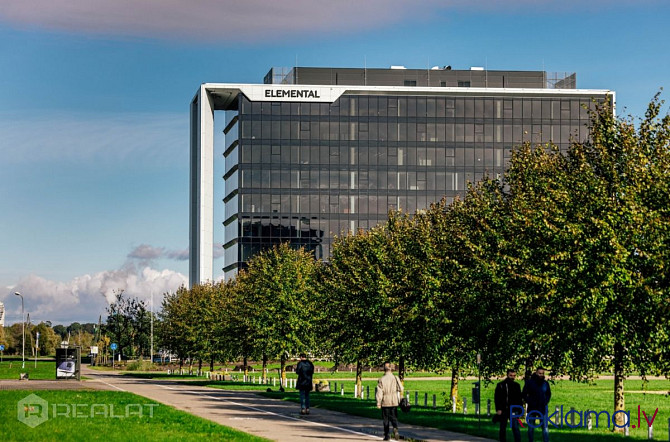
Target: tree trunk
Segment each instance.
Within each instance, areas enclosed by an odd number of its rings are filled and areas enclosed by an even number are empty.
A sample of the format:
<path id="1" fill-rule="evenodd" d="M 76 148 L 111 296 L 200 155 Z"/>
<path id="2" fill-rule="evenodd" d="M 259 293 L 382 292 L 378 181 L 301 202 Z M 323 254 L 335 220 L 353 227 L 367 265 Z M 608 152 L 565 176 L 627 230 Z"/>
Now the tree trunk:
<path id="1" fill-rule="evenodd" d="M 264 353 L 262 357 L 262 374 L 263 384 L 266 384 L 267 382 L 267 365 L 268 359 L 267 354 Z"/>
<path id="2" fill-rule="evenodd" d="M 524 371 L 525 369 L 524 376 L 524 381 L 528 381 L 531 378 L 533 370 L 532 369 L 533 365 L 533 361 L 530 357 L 526 359 L 525 364 Z"/>
<path id="3" fill-rule="evenodd" d="M 284 354 L 282 354 L 280 358 L 280 373 L 281 385 L 285 387 L 286 387 L 286 374 L 285 367 L 286 359 Z"/>
<path id="4" fill-rule="evenodd" d="M 457 398 L 458 396 L 459 372 L 459 365 L 457 364 L 452 367 L 451 382 L 450 397 L 449 399 L 451 403 L 452 399 L 453 398 Z"/>
<path id="5" fill-rule="evenodd" d="M 214 356 L 212 356 L 210 360 L 210 372 L 214 371 Z"/>
<path id="6" fill-rule="evenodd" d="M 356 371 L 356 383 L 357 389 L 356 393 L 356 398 L 361 398 L 362 396 L 362 364 L 361 360 L 357 360 Z"/>
<path id="7" fill-rule="evenodd" d="M 614 349 L 614 405 L 615 421 L 614 430 L 617 432 L 623 432 L 624 430 L 623 426 L 625 423 L 625 419 L 622 413 L 616 413 L 621 410 L 625 410 L 624 391 L 624 380 L 625 376 L 624 371 L 624 351 L 623 347 L 620 343 L 616 343 Z"/>
<path id="8" fill-rule="evenodd" d="M 243 363 L 244 377 L 245 381 L 247 380 L 248 372 L 248 356 L 246 355 L 244 355 L 243 359 Z"/>
<path id="9" fill-rule="evenodd" d="M 180 357 L 180 360 L 179 367 L 181 373 L 182 368 L 183 370 L 184 358 L 182 357 Z"/>
<path id="10" fill-rule="evenodd" d="M 400 356 L 399 361 L 398 376 L 401 382 L 404 386 L 405 370 L 405 361 L 403 356 Z"/>
<path id="11" fill-rule="evenodd" d="M 198 368 L 198 373 L 200 374 L 202 371 L 202 358 L 199 359 Z"/>

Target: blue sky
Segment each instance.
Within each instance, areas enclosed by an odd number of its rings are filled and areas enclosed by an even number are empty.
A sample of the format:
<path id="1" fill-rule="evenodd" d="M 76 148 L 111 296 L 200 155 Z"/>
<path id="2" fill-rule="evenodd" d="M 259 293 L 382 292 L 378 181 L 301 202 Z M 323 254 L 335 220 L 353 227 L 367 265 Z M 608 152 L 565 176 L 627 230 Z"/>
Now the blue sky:
<path id="1" fill-rule="evenodd" d="M 650 98 L 662 87 L 668 88 L 670 67 L 670 1 L 571 1 L 439 1 L 369 0 L 365 2 L 312 0 L 263 1 L 181 0 L 106 1 L 102 0 L 7 0 L 0 11 L 0 255 L 0 301 L 5 303 L 9 323 L 20 321 L 20 301 L 12 292 L 22 291 L 32 320 L 73 321 L 97 321 L 114 290 L 122 289 L 143 299 L 175 289 L 187 280 L 188 212 L 188 106 L 200 82 L 260 82 L 271 66 L 308 66 L 387 67 L 394 64 L 417 68 L 450 64 L 455 70 L 484 65 L 490 69 L 518 69 L 577 72 L 578 87 L 616 90 L 618 114 L 642 115 Z M 217 202 L 222 198 L 222 182 L 217 182 Z M 215 234 L 215 243 L 223 240 L 222 229 Z M 214 268 L 223 266 L 219 257 Z"/>

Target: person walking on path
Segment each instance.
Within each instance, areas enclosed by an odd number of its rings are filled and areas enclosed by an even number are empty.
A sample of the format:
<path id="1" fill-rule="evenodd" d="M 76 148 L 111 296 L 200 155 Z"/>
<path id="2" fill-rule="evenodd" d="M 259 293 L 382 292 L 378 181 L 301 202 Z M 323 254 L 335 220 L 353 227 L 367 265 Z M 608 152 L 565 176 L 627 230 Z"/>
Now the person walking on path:
<path id="1" fill-rule="evenodd" d="M 515 405 L 522 406 L 522 396 L 520 384 L 515 381 L 516 373 L 515 369 L 507 369 L 507 378 L 497 384 L 494 395 L 494 399 L 497 417 L 500 426 L 499 433 L 499 438 L 500 442 L 506 442 L 507 423 L 510 418 L 510 406 Z M 519 427 L 519 421 L 516 419 L 511 419 L 511 426 L 515 442 L 520 442 L 521 439 Z"/>
<path id="2" fill-rule="evenodd" d="M 402 395 L 404 389 L 400 381 L 392 372 L 390 363 L 386 362 L 384 365 L 384 375 L 378 381 L 376 392 L 376 396 L 377 408 L 381 408 L 384 428 L 384 440 L 390 440 L 389 434 L 390 425 L 392 425 L 394 438 L 398 438 L 398 431 L 397 408 L 399 404 L 399 396 Z"/>
<path id="3" fill-rule="evenodd" d="M 551 396 L 551 391 L 549 383 L 545 379 L 545 368 L 539 367 L 533 375 L 525 383 L 522 392 L 522 399 L 527 403 L 527 415 L 526 420 L 528 424 L 528 442 L 533 442 L 534 438 L 534 429 L 541 425 L 542 431 L 543 442 L 549 442 L 548 423 L 547 415 L 548 413 L 548 406 Z M 539 425 L 535 423 L 538 417 L 541 421 Z"/>
<path id="4" fill-rule="evenodd" d="M 314 366 L 312 362 L 307 359 L 306 354 L 300 354 L 300 360 L 295 371 L 298 376 L 296 387 L 300 393 L 301 415 L 308 415 L 310 412 L 310 393 L 313 388 L 313 380 Z"/>

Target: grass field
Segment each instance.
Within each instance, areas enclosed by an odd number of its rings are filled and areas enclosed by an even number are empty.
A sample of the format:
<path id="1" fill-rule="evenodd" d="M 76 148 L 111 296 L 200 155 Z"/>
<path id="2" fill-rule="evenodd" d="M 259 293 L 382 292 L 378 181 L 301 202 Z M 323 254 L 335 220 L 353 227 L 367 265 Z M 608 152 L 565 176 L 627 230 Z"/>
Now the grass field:
<path id="1" fill-rule="evenodd" d="M 105 391 L 46 391 L 6 390 L 0 392 L 0 418 L 3 436 L 11 435 L 10 439 L 18 441 L 50 441 L 54 440 L 81 441 L 95 440 L 114 441 L 153 441 L 162 440 L 193 441 L 210 440 L 245 441 L 254 442 L 267 440 L 231 429 L 175 409 L 171 407 L 130 393 Z M 21 413 L 19 401 L 32 393 L 48 402 L 48 420 L 32 428 L 17 419 L 17 411 Z"/>
<path id="2" fill-rule="evenodd" d="M 474 380 L 460 380 L 459 387 L 460 394 L 468 400 L 468 415 L 464 415 L 460 407 L 458 412 L 454 414 L 445 409 L 445 394 L 450 388 L 450 379 L 418 380 L 410 377 L 405 379 L 405 389 L 414 407 L 412 413 L 400 415 L 403 422 L 440 428 L 497 439 L 497 428 L 485 417 L 488 399 L 493 409 L 494 382 L 482 387 L 482 418 L 480 423 L 474 415 L 474 406 L 469 402 Z M 631 420 L 637 423 L 637 405 L 651 418 L 658 407 L 658 413 L 654 422 L 654 440 L 667 441 L 670 412 L 670 382 L 666 380 L 651 380 L 645 384 L 640 380 L 629 379 L 625 381 L 626 408 L 631 411 Z M 577 410 L 592 410 L 613 412 L 613 380 L 601 379 L 590 385 L 563 380 L 552 382 L 552 398 L 550 404 L 550 412 L 562 405 L 565 413 L 573 407 Z M 361 400 L 353 398 L 354 384 L 352 373 L 343 372 L 334 377 L 332 373 L 315 373 L 315 379 L 330 378 L 331 389 L 338 388 L 336 393 L 313 393 L 314 406 L 378 419 L 379 413 L 372 399 Z M 272 397 L 298 401 L 297 392 L 288 388 L 286 393 L 279 393 L 276 386 L 251 383 L 213 381 L 191 376 L 168 376 L 163 373 L 127 374 L 134 376 L 180 379 L 192 385 L 202 385 L 231 390 L 255 390 Z M 578 442 L 582 439 L 612 441 L 621 436 L 601 427 L 590 431 L 583 429 L 551 429 L 552 441 L 567 442 Z M 380 373 L 365 372 L 363 386 L 372 396 Z M 629 431 L 632 438 L 647 439 L 647 426 L 641 416 L 643 426 Z M 415 376 L 428 377 L 429 373 L 415 373 Z M 433 395 L 435 395 L 437 408 L 432 408 Z M 257 379 L 261 374 L 257 372 L 249 375 Z M 294 373 L 287 373 L 289 378 L 295 378 Z M 265 393 L 266 388 L 272 388 L 273 392 Z M 339 395 L 343 386 L 345 395 Z M 428 406 L 424 407 L 427 393 Z M 277 377 L 274 372 L 267 377 Z M 653 392 L 666 392 L 659 395 Z"/>
<path id="3" fill-rule="evenodd" d="M 409 414 L 398 413 L 402 422 L 439 428 L 497 439 L 497 429 L 485 415 L 487 398 L 493 401 L 494 383 L 484 387 L 482 393 L 482 414 L 481 425 L 474 414 L 474 406 L 468 405 L 468 416 L 460 412 L 454 414 L 445 410 L 442 392 L 448 391 L 450 381 L 416 381 L 409 379 L 405 383 L 405 387 L 410 396 L 410 402 L 415 405 L 415 392 L 418 392 L 419 406 L 414 406 Z M 668 420 L 670 416 L 670 398 L 667 394 L 670 383 L 666 380 L 654 380 L 643 386 L 642 381 L 628 380 L 626 384 L 626 399 L 627 409 L 631 410 L 631 421 L 637 422 L 637 406 L 646 411 L 650 419 L 657 407 L 658 413 L 654 422 L 654 440 L 668 441 Z M 572 407 L 578 410 L 608 410 L 611 414 L 613 410 L 612 380 L 603 380 L 592 386 L 568 381 L 558 381 L 552 385 L 551 413 L 555 406 L 563 405 L 565 413 Z M 354 382 L 338 382 L 338 389 L 344 384 L 345 395 L 330 393 L 313 393 L 312 400 L 313 408 L 325 408 L 368 417 L 379 418 L 379 412 L 373 399 L 353 399 L 353 390 Z M 559 442 L 578 442 L 588 440 L 614 441 L 621 436 L 601 427 L 590 431 L 583 429 L 555 429 L 550 427 L 551 440 Z M 295 401 L 299 401 L 297 392 L 290 391 L 285 393 L 274 392 L 262 394 L 272 397 Z M 630 436 L 636 439 L 647 439 L 647 427 L 642 416 L 642 428 L 630 429 Z M 471 381 L 461 381 L 461 393 L 470 398 Z M 363 381 L 364 389 L 369 386 L 372 397 L 377 381 Z M 665 395 L 659 394 L 643 393 L 643 387 L 648 391 L 666 391 Z M 432 408 L 432 394 L 437 395 L 437 409 Z M 423 407 L 425 394 L 428 393 L 428 407 Z M 538 429 L 536 437 L 540 437 Z"/>
<path id="4" fill-rule="evenodd" d="M 8 358 L 6 356 L 0 364 L 0 379 L 13 379 L 18 380 L 21 373 L 28 373 L 30 379 L 40 380 L 49 379 L 55 379 L 56 373 L 56 364 L 54 359 L 48 360 L 38 359 L 36 369 L 35 367 L 35 359 L 30 360 L 26 359 L 25 364 L 25 369 L 22 369 L 22 361 L 21 357 L 14 357 Z"/>

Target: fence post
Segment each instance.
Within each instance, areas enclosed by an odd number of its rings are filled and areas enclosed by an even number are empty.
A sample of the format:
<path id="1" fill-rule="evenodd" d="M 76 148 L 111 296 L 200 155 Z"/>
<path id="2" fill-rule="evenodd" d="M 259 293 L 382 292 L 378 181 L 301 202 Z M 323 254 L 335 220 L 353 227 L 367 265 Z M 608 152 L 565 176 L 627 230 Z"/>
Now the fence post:
<path id="1" fill-rule="evenodd" d="M 418 406 L 418 391 L 415 391 L 415 398 L 414 405 L 417 406 Z"/>
<path id="2" fill-rule="evenodd" d="M 653 424 L 648 427 L 648 440 L 653 440 Z"/>
<path id="3" fill-rule="evenodd" d="M 432 397 L 433 401 L 433 409 L 436 409 L 436 396 L 434 393 Z"/>
<path id="4" fill-rule="evenodd" d="M 334 382 L 334 387 L 333 391 L 336 392 L 337 392 L 338 388 L 337 387 L 337 382 Z"/>
<path id="5" fill-rule="evenodd" d="M 358 395 L 358 386 L 356 383 L 354 386 L 354 397 L 357 397 Z"/>
<path id="6" fill-rule="evenodd" d="M 370 397 L 370 389 L 369 385 L 367 386 L 366 387 L 366 398 L 369 399 Z"/>
<path id="7" fill-rule="evenodd" d="M 487 399 L 487 417 L 490 417 L 491 415 L 491 399 Z"/>
<path id="8" fill-rule="evenodd" d="M 344 385 L 341 385 L 341 396 L 344 396 Z"/>
<path id="9" fill-rule="evenodd" d="M 575 408 L 571 406 L 570 411 L 573 412 L 569 414 L 571 414 L 570 420 L 570 424 L 574 429 L 575 422 L 574 424 L 575 418 L 575 412 L 574 414 Z"/>
<path id="10" fill-rule="evenodd" d="M 590 415 L 588 415 L 587 423 L 587 427 L 589 431 L 592 430 L 592 416 Z"/>
<path id="11" fill-rule="evenodd" d="M 467 398 L 464 397 L 463 400 L 463 414 L 467 414 Z"/>
<path id="12" fill-rule="evenodd" d="M 456 413 L 456 396 L 453 396 L 451 397 L 452 401 L 452 413 Z"/>
<path id="13" fill-rule="evenodd" d="M 426 391 L 424 394 L 424 406 L 427 407 L 428 405 L 428 394 Z"/>

